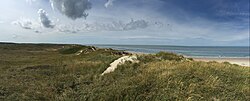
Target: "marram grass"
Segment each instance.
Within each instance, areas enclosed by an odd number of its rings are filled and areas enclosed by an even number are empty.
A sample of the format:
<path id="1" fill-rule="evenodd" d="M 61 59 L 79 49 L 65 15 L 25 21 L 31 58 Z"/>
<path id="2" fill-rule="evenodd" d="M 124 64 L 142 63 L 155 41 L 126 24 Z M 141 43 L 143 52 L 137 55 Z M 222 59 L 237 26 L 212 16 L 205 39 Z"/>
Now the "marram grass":
<path id="1" fill-rule="evenodd" d="M 35 100 L 40 100 L 44 101 L 49 100 L 56 101 L 58 100 L 75 101 L 148 101 L 185 100 L 189 101 L 198 100 L 222 100 L 234 100 L 246 101 L 250 99 L 250 68 L 227 63 L 205 62 L 197 62 L 172 53 L 161 52 L 157 54 L 142 55 L 138 56 L 140 63 L 132 63 L 128 62 L 124 65 L 120 65 L 115 72 L 102 76 L 99 75 L 109 66 L 109 64 L 121 56 L 118 51 L 110 49 L 99 49 L 93 50 L 92 47 L 77 45 L 63 45 L 41 44 L 0 44 L 0 100 L 26 100 L 30 101 Z M 81 50 L 85 53 L 78 55 L 75 54 Z"/>

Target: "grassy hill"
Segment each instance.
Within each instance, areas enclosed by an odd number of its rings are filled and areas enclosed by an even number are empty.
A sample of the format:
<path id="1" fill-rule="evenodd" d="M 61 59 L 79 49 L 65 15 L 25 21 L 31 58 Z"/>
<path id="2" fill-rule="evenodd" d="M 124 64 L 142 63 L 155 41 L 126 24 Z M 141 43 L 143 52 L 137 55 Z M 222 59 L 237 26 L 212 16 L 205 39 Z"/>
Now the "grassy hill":
<path id="1" fill-rule="evenodd" d="M 99 49 L 91 46 L 48 44 L 14 44 L 0 43 L 0 100 L 53 100 L 100 101 L 98 100 L 114 101 L 112 100 L 119 101 L 124 100 L 128 101 L 135 100 L 141 101 L 142 100 L 152 101 L 165 100 L 236 100 L 247 101 L 250 97 L 250 68 L 227 63 L 205 62 L 201 62 L 193 61 L 182 56 L 170 53 L 161 52 L 157 54 L 139 55 L 138 57 L 139 63 L 132 63 L 128 62 L 123 65 L 120 65 L 115 72 L 102 76 L 100 75 L 109 65 L 113 61 L 127 53 L 120 51 L 109 49 Z"/>

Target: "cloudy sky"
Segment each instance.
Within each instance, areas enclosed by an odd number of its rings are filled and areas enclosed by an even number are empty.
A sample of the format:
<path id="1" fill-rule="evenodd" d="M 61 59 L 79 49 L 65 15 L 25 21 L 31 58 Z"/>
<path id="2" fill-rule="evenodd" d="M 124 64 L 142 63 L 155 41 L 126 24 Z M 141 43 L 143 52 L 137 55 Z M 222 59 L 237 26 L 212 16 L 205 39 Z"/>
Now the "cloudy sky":
<path id="1" fill-rule="evenodd" d="M 0 7 L 0 42 L 28 42 L 51 43 L 67 43 L 90 44 L 126 44 L 159 45 L 187 45 L 191 46 L 195 45 L 202 46 L 209 46 L 213 45 L 218 46 L 224 45 L 237 46 L 249 46 L 249 0 L 1 0 Z"/>

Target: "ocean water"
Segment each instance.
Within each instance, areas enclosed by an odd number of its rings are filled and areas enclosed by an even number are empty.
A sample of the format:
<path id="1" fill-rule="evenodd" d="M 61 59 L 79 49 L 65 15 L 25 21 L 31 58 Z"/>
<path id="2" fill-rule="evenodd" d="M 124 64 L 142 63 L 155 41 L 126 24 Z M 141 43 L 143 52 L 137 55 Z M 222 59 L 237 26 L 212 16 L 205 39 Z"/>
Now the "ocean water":
<path id="1" fill-rule="evenodd" d="M 250 56 L 250 47 L 240 46 L 176 46 L 158 45 L 93 45 L 102 48 L 110 48 L 119 50 L 123 50 L 131 52 L 135 52 L 150 53 L 156 53 L 162 51 L 175 53 L 187 56 L 194 57 L 221 57 L 244 58 L 249 58 Z"/>

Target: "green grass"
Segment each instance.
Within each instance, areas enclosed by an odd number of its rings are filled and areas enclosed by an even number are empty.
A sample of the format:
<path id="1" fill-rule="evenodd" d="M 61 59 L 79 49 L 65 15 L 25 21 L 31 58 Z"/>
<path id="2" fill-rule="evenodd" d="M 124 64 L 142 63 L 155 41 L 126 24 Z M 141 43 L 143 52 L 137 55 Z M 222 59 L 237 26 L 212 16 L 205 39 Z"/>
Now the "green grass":
<path id="1" fill-rule="evenodd" d="M 83 49 L 86 49 L 88 47 L 77 45 L 72 45 L 74 46 L 70 46 L 64 47 L 64 48 L 59 50 L 60 53 L 63 54 L 73 54 Z"/>
<path id="2" fill-rule="evenodd" d="M 117 54 L 119 51 L 107 49 L 98 49 L 93 51 L 91 47 L 87 46 L 75 45 L 38 44 L 7 44 L 1 43 L 0 48 L 0 100 L 43 100 L 62 100 L 93 101 L 105 100 L 106 101 L 118 101 L 122 100 L 129 101 L 137 100 L 139 101 L 144 100 L 148 101 L 171 100 L 234 100 L 247 101 L 250 97 L 250 68 L 229 64 L 231 63 L 201 62 L 197 62 L 172 53 L 161 52 L 157 54 L 141 55 L 138 57 L 139 63 L 132 63 L 128 62 L 124 65 L 120 65 L 114 72 L 103 76 L 99 76 L 109 65 L 113 61 L 122 56 L 122 55 Z M 83 49 L 85 53 L 78 55 L 74 54 Z"/>

